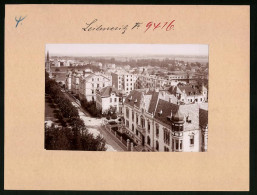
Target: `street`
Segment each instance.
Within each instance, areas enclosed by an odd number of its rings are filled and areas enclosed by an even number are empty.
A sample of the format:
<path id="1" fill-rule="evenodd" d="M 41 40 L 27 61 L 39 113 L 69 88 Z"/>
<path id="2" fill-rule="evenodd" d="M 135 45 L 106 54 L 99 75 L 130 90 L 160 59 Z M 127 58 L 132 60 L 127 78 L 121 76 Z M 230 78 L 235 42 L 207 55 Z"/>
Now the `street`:
<path id="1" fill-rule="evenodd" d="M 77 109 L 78 109 L 80 118 L 83 120 L 85 125 L 90 133 L 92 133 L 95 137 L 100 134 L 103 136 L 106 141 L 107 152 L 108 151 L 126 151 L 126 147 L 118 141 L 116 141 L 117 139 L 116 137 L 106 130 L 101 126 L 102 122 L 102 119 L 94 118 L 84 109 L 79 104 L 77 99 L 70 94 L 66 92 L 64 92 L 65 95 Z"/>

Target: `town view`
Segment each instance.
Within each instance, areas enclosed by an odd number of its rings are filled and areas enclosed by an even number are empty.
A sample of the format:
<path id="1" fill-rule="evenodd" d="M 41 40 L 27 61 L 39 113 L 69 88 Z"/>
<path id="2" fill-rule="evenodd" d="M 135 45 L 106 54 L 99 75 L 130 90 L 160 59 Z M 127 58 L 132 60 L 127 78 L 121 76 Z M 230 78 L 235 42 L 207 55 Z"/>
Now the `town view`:
<path id="1" fill-rule="evenodd" d="M 45 149 L 52 150 L 114 151 L 145 152 L 206 152 L 208 148 L 208 98 L 209 60 L 208 45 L 174 44 L 170 45 L 140 44 L 47 44 L 45 52 Z"/>

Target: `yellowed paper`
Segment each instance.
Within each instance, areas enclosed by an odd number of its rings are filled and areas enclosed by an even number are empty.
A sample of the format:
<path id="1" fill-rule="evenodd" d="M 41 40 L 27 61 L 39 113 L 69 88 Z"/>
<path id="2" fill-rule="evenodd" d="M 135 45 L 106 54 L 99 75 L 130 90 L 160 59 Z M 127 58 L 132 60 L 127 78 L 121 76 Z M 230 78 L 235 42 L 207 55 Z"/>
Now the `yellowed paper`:
<path id="1" fill-rule="evenodd" d="M 189 190 L 206 191 L 218 190 L 227 191 L 249 191 L 249 67 L 250 35 L 249 6 L 175 6 L 167 5 L 163 6 L 107 5 L 6 5 L 5 20 L 5 162 L 4 178 L 5 189 L 26 190 L 136 190 L 185 191 Z M 44 81 L 45 45 L 50 43 L 113 44 L 209 44 L 209 126 L 208 153 L 149 153 L 105 152 L 59 151 L 49 151 L 44 149 Z M 105 26 L 118 26 L 127 25 L 131 27 L 137 22 L 142 22 L 142 28 L 136 30 L 99 32 L 93 31 L 84 31 L 85 24 L 96 19 Z M 168 22 L 174 20 L 174 30 L 157 29 L 145 31 L 147 22 Z M 18 25 L 16 19 L 25 17 Z"/>

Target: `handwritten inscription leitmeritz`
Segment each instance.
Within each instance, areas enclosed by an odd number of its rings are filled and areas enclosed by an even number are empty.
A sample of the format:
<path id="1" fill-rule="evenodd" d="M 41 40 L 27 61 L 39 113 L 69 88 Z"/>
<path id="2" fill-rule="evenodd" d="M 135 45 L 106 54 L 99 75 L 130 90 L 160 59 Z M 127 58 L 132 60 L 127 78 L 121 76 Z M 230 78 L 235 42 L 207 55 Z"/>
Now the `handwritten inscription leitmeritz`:
<path id="1" fill-rule="evenodd" d="M 175 26 L 175 20 L 168 21 L 164 22 L 157 22 L 149 21 L 145 23 L 143 22 L 136 22 L 131 25 L 127 24 L 118 26 L 113 25 L 105 25 L 98 22 L 98 19 L 95 19 L 90 22 L 88 22 L 84 25 L 86 26 L 82 28 L 82 30 L 87 32 L 98 31 L 103 31 L 101 32 L 108 31 L 120 31 L 122 35 L 123 34 L 127 31 L 129 30 L 134 31 L 141 31 L 145 33 L 145 32 L 161 30 L 165 31 L 169 31 L 174 30 Z"/>

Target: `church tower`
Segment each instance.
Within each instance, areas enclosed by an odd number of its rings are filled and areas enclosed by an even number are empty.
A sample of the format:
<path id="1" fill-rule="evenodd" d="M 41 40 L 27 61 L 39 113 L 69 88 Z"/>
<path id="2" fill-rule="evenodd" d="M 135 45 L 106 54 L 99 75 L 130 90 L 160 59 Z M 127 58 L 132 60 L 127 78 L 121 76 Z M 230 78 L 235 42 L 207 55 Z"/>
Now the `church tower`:
<path id="1" fill-rule="evenodd" d="M 45 68 L 46 72 L 50 73 L 49 74 L 49 77 L 51 77 L 51 71 L 50 64 L 49 53 L 47 50 L 47 55 L 45 64 Z"/>

